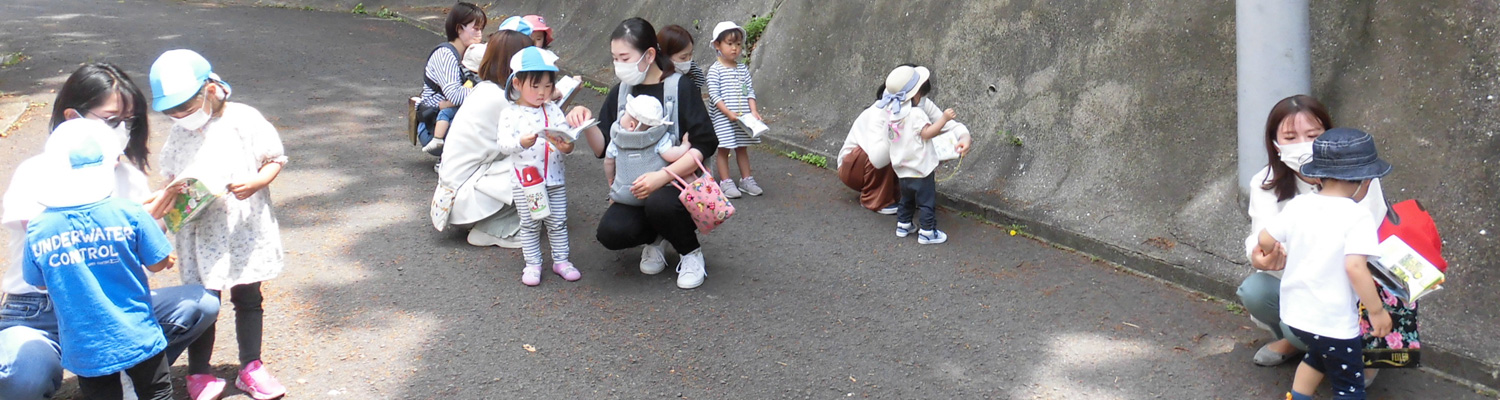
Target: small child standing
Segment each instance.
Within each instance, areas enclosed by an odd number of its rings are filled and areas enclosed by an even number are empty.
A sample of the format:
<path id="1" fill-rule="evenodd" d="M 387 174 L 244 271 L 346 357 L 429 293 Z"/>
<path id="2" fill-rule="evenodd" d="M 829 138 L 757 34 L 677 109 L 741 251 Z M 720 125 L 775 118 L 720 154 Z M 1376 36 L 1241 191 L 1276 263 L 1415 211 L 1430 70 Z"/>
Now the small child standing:
<path id="1" fill-rule="evenodd" d="M 276 129 L 257 109 L 241 103 L 228 102 L 231 87 L 214 73 L 209 62 L 192 50 L 173 50 L 163 53 L 153 64 L 149 73 L 153 96 L 152 108 L 169 116 L 175 122 L 161 150 L 161 170 L 171 183 L 184 176 L 211 182 L 227 182 L 228 192 L 176 232 L 181 278 L 185 284 L 201 284 L 217 297 L 228 291 L 235 310 L 235 331 L 241 368 L 234 385 L 256 400 L 276 399 L 286 394 L 286 388 L 272 376 L 261 360 L 264 310 L 261 283 L 279 276 L 284 266 L 284 254 L 268 188 L 288 161 Z M 211 361 L 217 329 L 210 328 L 188 347 L 188 392 L 191 398 L 216 398 L 225 389 L 225 381 L 212 375 Z M 163 216 L 184 189 L 179 184 L 164 188 L 165 201 L 157 201 L 152 215 Z"/>
<path id="2" fill-rule="evenodd" d="M 709 69 L 707 76 L 709 100 L 712 105 L 710 114 L 719 143 L 716 166 L 723 179 L 719 185 L 727 198 L 740 198 L 744 193 L 759 197 L 763 192 L 752 175 L 748 150 L 748 146 L 760 143 L 760 138 L 751 136 L 747 128 L 738 122 L 741 115 L 750 114 L 760 121 L 752 77 L 747 65 L 738 61 L 746 35 L 745 30 L 730 20 L 716 24 L 713 33 L 714 39 L 712 43 L 718 54 L 717 61 Z M 729 176 L 729 166 L 728 162 L 730 150 L 733 150 L 742 178 L 738 187 Z"/>
<path id="3" fill-rule="evenodd" d="M 896 236 L 904 238 L 913 232 L 913 219 L 920 216 L 919 244 L 939 244 L 947 241 L 947 235 L 936 227 L 936 181 L 933 173 L 940 162 L 930 139 L 942 133 L 942 126 L 957 116 L 952 109 L 945 110 L 939 119 L 934 121 L 911 103 L 931 74 L 926 67 L 899 66 L 887 76 L 885 94 L 875 105 L 889 111 L 890 159 L 898 178 L 901 196 L 898 202 Z"/>
<path id="4" fill-rule="evenodd" d="M 533 46 L 521 50 L 511 58 L 510 65 L 513 72 L 508 82 L 507 95 L 516 104 L 501 112 L 499 119 L 500 152 L 514 159 L 517 173 L 513 204 L 520 205 L 527 202 L 521 180 L 522 170 L 534 168 L 539 171 L 545 190 L 550 214 L 545 220 L 553 261 L 552 271 L 568 281 L 576 281 L 582 276 L 569 260 L 569 239 L 566 220 L 567 194 L 565 183 L 564 156 L 572 152 L 575 145 L 545 132 L 543 128 L 568 128 L 566 117 L 556 103 L 551 101 L 553 97 L 553 87 L 558 71 L 555 63 L 558 57 L 549 51 Z M 523 285 L 532 286 L 540 285 L 542 259 L 540 237 L 541 221 L 536 220 L 523 207 L 519 213 L 521 220 L 518 237 L 522 244 L 525 262 L 522 279 Z"/>
<path id="5" fill-rule="evenodd" d="M 1392 322 L 1377 293 L 1374 281 L 1366 266 L 1367 258 L 1378 253 L 1377 226 L 1367 209 L 1357 204 L 1371 180 L 1387 175 L 1393 167 L 1378 157 L 1374 140 L 1366 133 L 1355 129 L 1337 128 L 1325 132 L 1314 140 L 1312 159 L 1298 171 L 1304 176 L 1318 181 L 1319 192 L 1297 196 L 1288 202 L 1280 214 L 1259 233 L 1259 247 L 1268 254 L 1281 242 L 1287 251 L 1287 260 L 1280 286 L 1282 320 L 1297 338 L 1308 345 L 1308 350 L 1297 370 L 1288 399 L 1309 400 L 1326 373 L 1331 375 L 1335 399 L 1365 399 L 1363 351 L 1357 301 L 1364 304 L 1369 313 L 1372 335 L 1383 338 L 1391 330 Z"/>
<path id="6" fill-rule="evenodd" d="M 649 145 L 663 162 L 649 171 L 655 171 L 680 159 L 690 148 L 689 143 L 684 136 L 680 144 L 674 144 L 672 136 L 667 131 L 672 124 L 665 115 L 660 101 L 651 96 L 632 96 L 626 104 L 625 113 L 610 130 L 611 139 L 606 148 L 604 166 L 608 181 L 612 188 L 612 193 L 619 193 L 621 188 L 616 188 L 617 176 L 616 164 L 621 152 L 621 146 L 631 146 L 639 141 L 654 143 Z M 631 174 L 628 176 L 637 176 L 640 174 Z M 624 200 L 628 205 L 631 200 Z"/>
<path id="7" fill-rule="evenodd" d="M 22 273 L 26 283 L 46 289 L 56 310 L 62 367 L 78 375 L 83 396 L 90 399 L 123 399 L 120 371 L 131 377 L 138 399 L 165 400 L 173 396 L 168 364 L 165 360 L 166 338 L 153 313 L 150 288 L 145 271 L 158 272 L 171 266 L 171 245 L 152 217 L 137 202 L 111 195 L 115 188 L 114 167 L 122 151 L 112 140 L 94 140 L 112 137 L 111 129 L 101 121 L 81 118 L 61 123 L 48 139 L 42 157 L 52 188 L 39 194 L 40 203 L 48 209 L 28 223 Z"/>

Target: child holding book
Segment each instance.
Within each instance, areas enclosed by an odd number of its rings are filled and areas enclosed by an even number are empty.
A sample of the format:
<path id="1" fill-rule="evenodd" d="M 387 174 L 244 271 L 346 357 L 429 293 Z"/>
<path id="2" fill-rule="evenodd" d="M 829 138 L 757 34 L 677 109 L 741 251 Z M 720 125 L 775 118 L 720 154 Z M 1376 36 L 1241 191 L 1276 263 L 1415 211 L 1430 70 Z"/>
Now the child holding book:
<path id="1" fill-rule="evenodd" d="M 263 313 L 261 283 L 280 275 L 284 265 L 282 243 L 268 188 L 287 161 L 277 130 L 259 111 L 245 104 L 228 102 L 231 87 L 214 73 L 208 61 L 192 50 L 173 50 L 163 53 L 153 64 L 149 72 L 153 96 L 152 108 L 172 118 L 174 124 L 161 151 L 161 169 L 170 183 L 182 178 L 194 178 L 207 182 L 227 182 L 227 192 L 175 232 L 183 283 L 201 284 L 217 296 L 227 289 L 235 309 L 235 325 L 241 366 L 235 385 L 256 400 L 280 398 L 287 391 L 268 371 L 261 359 Z M 189 347 L 188 391 L 191 398 L 216 398 L 224 389 L 226 382 L 213 376 L 210 363 L 216 334 L 211 327 Z M 161 216 L 177 202 L 184 188 L 179 184 L 168 184 L 165 200 L 157 201 L 152 215 Z"/>
<path id="2" fill-rule="evenodd" d="M 130 375 L 138 399 L 171 399 L 172 390 L 165 350 L 168 343 L 154 314 L 146 271 L 158 272 L 171 266 L 172 247 L 151 216 L 137 202 L 121 197 L 112 197 L 115 186 L 114 169 L 121 152 L 103 121 L 79 118 L 62 123 L 49 137 L 41 161 L 52 187 L 38 195 L 39 203 L 48 209 L 28 222 L 22 269 L 25 282 L 47 291 L 56 312 L 62 366 L 79 376 L 79 385 L 85 397 L 92 399 L 123 399 L 120 372 Z"/>
<path id="3" fill-rule="evenodd" d="M 930 75 L 928 69 L 924 67 L 899 66 L 887 76 L 885 95 L 875 104 L 889 113 L 890 162 L 897 175 L 900 188 L 900 199 L 898 203 L 896 237 L 908 237 L 914 231 L 913 220 L 920 217 L 918 234 L 919 244 L 939 244 L 947 241 L 947 234 L 937 229 L 936 216 L 936 184 L 934 172 L 939 163 L 931 139 L 942 133 L 943 126 L 957 116 L 952 109 L 945 110 L 938 120 L 930 120 L 927 115 L 912 102 Z"/>
<path id="4" fill-rule="evenodd" d="M 1300 167 L 1301 175 L 1315 180 L 1321 189 L 1315 193 L 1300 195 L 1290 200 L 1280 214 L 1257 235 L 1260 251 L 1271 252 L 1280 244 L 1287 250 L 1286 267 L 1280 283 L 1281 308 L 1280 317 L 1296 337 L 1308 345 L 1308 350 L 1297 370 L 1288 399 L 1309 400 L 1326 373 L 1330 375 L 1336 399 L 1365 399 L 1363 357 L 1358 302 L 1364 303 L 1369 313 L 1372 335 L 1383 338 L 1390 330 L 1393 322 L 1377 293 L 1374 281 L 1366 265 L 1368 256 L 1378 255 L 1377 224 L 1365 208 L 1358 205 L 1359 195 L 1370 182 L 1389 173 L 1392 165 L 1378 158 L 1374 141 L 1367 133 L 1355 129 L 1337 128 L 1325 132 L 1314 140 L 1311 160 Z"/>
<path id="5" fill-rule="evenodd" d="M 716 24 L 713 33 L 713 46 L 717 52 L 717 60 L 709 69 L 707 76 L 711 117 L 721 150 L 717 156 L 717 168 L 723 179 L 720 183 L 721 189 L 727 198 L 738 198 L 745 194 L 759 196 L 764 192 L 753 177 L 748 154 L 748 146 L 760 143 L 759 138 L 752 136 L 747 128 L 739 122 L 742 115 L 749 114 L 760 121 L 752 77 L 747 65 L 739 61 L 746 35 L 745 30 L 730 20 Z M 742 178 L 738 187 L 729 176 L 729 153 L 733 150 Z"/>
<path id="6" fill-rule="evenodd" d="M 565 184 L 564 156 L 573 151 L 574 143 L 545 132 L 544 128 L 568 128 L 566 117 L 556 103 L 552 102 L 553 88 L 558 72 L 555 62 L 558 57 L 549 51 L 534 46 L 523 49 L 511 57 L 510 64 L 513 73 L 508 81 L 507 96 L 516 103 L 500 113 L 499 152 L 512 157 L 516 166 L 517 180 L 514 190 L 514 204 L 518 205 L 521 222 L 518 237 L 522 244 L 525 263 L 522 279 L 523 285 L 532 286 L 540 285 L 542 259 L 540 239 L 540 229 L 544 221 L 537 221 L 522 205 L 527 203 L 521 177 L 525 170 L 532 169 L 540 173 L 545 189 L 549 214 L 545 219 L 549 242 L 552 249 L 553 271 L 568 281 L 575 281 L 581 278 L 580 273 L 569 260 L 570 249 L 566 217 L 567 195 Z"/>

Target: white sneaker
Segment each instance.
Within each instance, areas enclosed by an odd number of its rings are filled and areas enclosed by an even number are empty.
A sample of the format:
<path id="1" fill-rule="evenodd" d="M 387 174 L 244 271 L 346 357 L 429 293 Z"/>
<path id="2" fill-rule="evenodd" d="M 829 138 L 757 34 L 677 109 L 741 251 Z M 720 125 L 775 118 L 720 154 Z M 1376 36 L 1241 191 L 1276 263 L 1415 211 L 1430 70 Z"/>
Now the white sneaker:
<path id="1" fill-rule="evenodd" d="M 741 191 L 745 194 L 748 194 L 752 196 L 759 196 L 763 194 L 763 190 L 758 185 L 753 177 L 745 177 L 740 182 L 740 186 L 744 189 Z"/>
<path id="2" fill-rule="evenodd" d="M 429 141 L 430 142 L 421 149 L 425 152 L 432 153 L 441 150 L 444 146 L 444 138 L 434 138 Z"/>
<path id="3" fill-rule="evenodd" d="M 504 248 L 516 249 L 521 247 L 521 243 L 517 240 L 495 237 L 483 232 L 478 229 L 471 229 L 467 237 L 467 242 L 472 245 L 481 247 L 490 246 L 496 246 Z"/>
<path id="4" fill-rule="evenodd" d="M 730 179 L 724 179 L 719 182 L 722 193 L 729 199 L 736 199 L 742 197 L 742 193 L 736 185 L 734 181 Z"/>
<path id="5" fill-rule="evenodd" d="M 919 244 L 925 245 L 930 244 L 940 244 L 947 241 L 948 237 L 943 231 L 937 230 L 927 230 L 919 230 Z"/>
<path id="6" fill-rule="evenodd" d="M 676 271 L 679 274 L 677 283 L 679 287 L 683 289 L 692 289 L 698 287 L 703 283 L 706 276 L 705 263 L 701 248 L 682 256 Z"/>
<path id="7" fill-rule="evenodd" d="M 654 275 L 663 271 L 667 263 L 664 254 L 664 240 L 659 238 L 655 243 L 644 245 L 641 257 L 640 266 L 640 270 L 643 274 L 650 275 Z"/>
<path id="8" fill-rule="evenodd" d="M 914 229 L 914 225 L 911 223 L 906 223 L 898 222 L 896 225 L 896 237 L 901 238 L 907 237 L 911 234 Z"/>

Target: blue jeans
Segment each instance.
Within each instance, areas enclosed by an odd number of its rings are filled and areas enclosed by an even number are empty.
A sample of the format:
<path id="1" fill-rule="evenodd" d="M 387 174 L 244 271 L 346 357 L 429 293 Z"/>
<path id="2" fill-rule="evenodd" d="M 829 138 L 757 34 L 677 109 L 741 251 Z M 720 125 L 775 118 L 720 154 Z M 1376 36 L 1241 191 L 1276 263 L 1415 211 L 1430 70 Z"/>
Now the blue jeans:
<path id="1" fill-rule="evenodd" d="M 0 398 L 26 400 L 50 398 L 62 385 L 62 372 L 57 320 L 51 300 L 44 294 L 7 295 L 0 307 Z M 164 361 L 170 365 L 190 344 L 216 321 L 219 309 L 219 301 L 198 284 L 152 290 L 152 308 L 168 342 Z"/>
<path id="2" fill-rule="evenodd" d="M 898 204 L 897 221 L 901 223 L 912 223 L 915 216 L 918 220 L 921 230 L 936 230 L 936 189 L 935 174 L 930 174 L 921 178 L 898 178 L 901 196 Z"/>
<path id="3" fill-rule="evenodd" d="M 417 125 L 417 132 L 419 143 L 424 146 L 430 142 L 435 136 L 434 127 L 423 121 L 419 121 Z M 438 113 L 435 121 L 451 122 L 456 114 L 458 107 L 449 107 L 451 108 L 441 109 Z M 438 150 L 435 156 L 440 156 L 442 151 Z"/>

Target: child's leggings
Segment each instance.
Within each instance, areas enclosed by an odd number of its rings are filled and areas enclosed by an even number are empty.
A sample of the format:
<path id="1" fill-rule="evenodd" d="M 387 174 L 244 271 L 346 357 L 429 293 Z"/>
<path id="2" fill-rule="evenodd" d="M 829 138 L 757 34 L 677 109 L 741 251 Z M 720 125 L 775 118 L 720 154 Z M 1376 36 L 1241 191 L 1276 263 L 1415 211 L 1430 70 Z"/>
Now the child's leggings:
<path id="1" fill-rule="evenodd" d="M 234 305 L 236 338 L 239 349 L 239 360 L 242 367 L 261 358 L 263 326 L 263 299 L 260 288 L 261 282 L 248 284 L 237 285 L 230 288 L 231 303 Z M 207 329 L 199 338 L 188 347 L 189 374 L 207 374 L 212 373 L 210 362 L 215 342 L 216 324 Z M 216 298 L 222 294 L 218 291 L 209 290 Z"/>
<path id="2" fill-rule="evenodd" d="M 1309 347 L 1302 362 L 1324 374 L 1330 381 L 1335 400 L 1365 399 L 1363 352 L 1363 344 L 1361 338 L 1339 339 L 1314 334 L 1291 327 L 1293 334 Z"/>
<path id="3" fill-rule="evenodd" d="M 173 392 L 169 374 L 170 366 L 165 360 L 165 352 L 161 352 L 150 358 L 122 371 L 131 378 L 137 398 L 143 400 L 170 400 Z M 98 377 L 79 377 L 78 381 L 80 389 L 85 399 L 123 399 L 123 389 L 119 372 L 107 375 Z"/>
<path id="4" fill-rule="evenodd" d="M 526 265 L 542 265 L 540 227 L 545 223 L 550 244 L 552 249 L 552 258 L 554 262 L 565 262 L 569 260 L 570 246 L 566 219 L 567 205 L 567 194 L 564 186 L 547 186 L 547 197 L 551 215 L 542 221 L 532 219 L 523 189 L 517 184 L 513 192 L 515 204 L 521 221 L 517 238 L 521 242 Z"/>
<path id="5" fill-rule="evenodd" d="M 935 212 L 936 204 L 936 190 L 935 173 L 930 173 L 926 176 L 921 178 L 898 178 L 901 196 L 898 204 L 897 221 L 901 223 L 912 223 L 914 218 L 918 218 L 919 227 L 924 230 L 935 230 L 937 225 Z"/>

